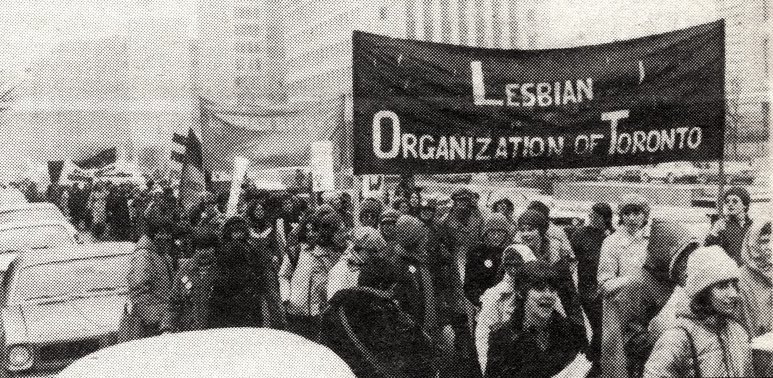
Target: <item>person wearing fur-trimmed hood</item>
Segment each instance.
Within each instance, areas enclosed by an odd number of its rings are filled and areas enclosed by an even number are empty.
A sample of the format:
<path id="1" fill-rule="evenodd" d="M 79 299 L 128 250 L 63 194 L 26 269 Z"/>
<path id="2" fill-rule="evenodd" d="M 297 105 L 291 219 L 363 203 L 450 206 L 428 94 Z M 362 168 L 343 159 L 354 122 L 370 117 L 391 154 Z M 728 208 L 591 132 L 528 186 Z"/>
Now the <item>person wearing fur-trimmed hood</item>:
<path id="1" fill-rule="evenodd" d="M 739 268 L 721 247 L 714 246 L 697 249 L 689 258 L 687 265 L 687 279 L 685 290 L 690 303 L 679 314 L 675 325 L 664 333 L 657 341 L 644 368 L 643 378 L 684 377 L 747 377 L 751 372 L 751 358 L 748 335 L 743 326 L 734 319 L 740 300 L 738 289 Z"/>

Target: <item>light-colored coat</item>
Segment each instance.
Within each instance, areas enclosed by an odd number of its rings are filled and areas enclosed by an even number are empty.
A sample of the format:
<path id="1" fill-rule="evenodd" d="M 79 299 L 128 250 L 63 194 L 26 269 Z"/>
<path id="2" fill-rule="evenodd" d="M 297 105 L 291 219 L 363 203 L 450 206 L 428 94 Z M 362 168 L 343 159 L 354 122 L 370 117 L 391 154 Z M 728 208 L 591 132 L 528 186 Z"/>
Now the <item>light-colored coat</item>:
<path id="1" fill-rule="evenodd" d="M 696 373 L 690 341 L 685 331 L 689 332 L 695 349 L 695 357 L 698 363 L 697 368 L 702 377 L 746 377 L 751 375 L 751 362 L 748 335 L 742 326 L 733 320 L 729 320 L 725 323 L 720 322 L 714 317 L 699 320 L 690 314 L 684 314 L 677 318 L 675 326 L 666 331 L 657 341 L 644 369 L 644 378 L 695 377 Z"/>
<path id="2" fill-rule="evenodd" d="M 145 333 L 159 331 L 160 323 L 170 300 L 172 288 L 172 281 L 174 273 L 171 258 L 167 255 L 160 255 L 150 238 L 145 235 L 137 242 L 127 277 L 129 290 L 128 299 L 119 337 L 121 342 L 149 336 Z"/>

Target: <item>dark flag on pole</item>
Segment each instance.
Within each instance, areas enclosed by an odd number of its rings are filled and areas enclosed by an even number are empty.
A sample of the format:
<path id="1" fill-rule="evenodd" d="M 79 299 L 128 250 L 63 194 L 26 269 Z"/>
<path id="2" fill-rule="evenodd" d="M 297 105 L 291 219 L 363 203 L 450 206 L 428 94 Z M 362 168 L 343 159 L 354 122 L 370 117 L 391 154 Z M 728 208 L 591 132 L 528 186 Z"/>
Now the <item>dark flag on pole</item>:
<path id="1" fill-rule="evenodd" d="M 58 183 L 64 166 L 64 161 L 61 160 L 57 161 L 48 161 L 48 170 L 50 178 L 51 183 Z"/>
<path id="2" fill-rule="evenodd" d="M 173 142 L 185 148 L 185 154 L 172 151 L 172 159 L 183 165 L 181 175 L 179 186 L 179 197 L 180 203 L 186 213 L 198 204 L 199 198 L 202 192 L 206 191 L 206 176 L 203 167 L 203 159 L 201 141 L 192 128 L 190 128 L 186 137 L 175 133 L 173 136 Z M 201 118 L 206 116 L 206 110 L 200 98 L 200 121 L 205 121 Z"/>

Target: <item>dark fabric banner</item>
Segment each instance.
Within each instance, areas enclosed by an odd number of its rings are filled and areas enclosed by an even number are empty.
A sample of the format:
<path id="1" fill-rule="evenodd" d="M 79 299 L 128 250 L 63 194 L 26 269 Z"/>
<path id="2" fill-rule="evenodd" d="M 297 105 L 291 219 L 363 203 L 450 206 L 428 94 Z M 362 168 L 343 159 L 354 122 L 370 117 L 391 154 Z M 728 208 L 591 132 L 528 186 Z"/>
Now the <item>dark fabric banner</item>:
<path id="1" fill-rule="evenodd" d="M 358 174 L 451 173 L 636 165 L 682 160 L 701 161 L 718 159 L 723 153 L 724 119 L 724 22 L 720 20 L 682 30 L 626 41 L 576 48 L 526 51 L 474 48 L 427 42 L 397 39 L 355 31 L 353 37 L 354 172 Z"/>
<path id="2" fill-rule="evenodd" d="M 116 162 L 117 158 L 117 149 L 113 147 L 101 151 L 91 157 L 74 162 L 75 165 L 80 168 L 85 170 L 96 169 L 102 168 L 108 165 Z"/>
<path id="3" fill-rule="evenodd" d="M 48 170 L 51 183 L 58 183 L 64 166 L 64 161 L 58 160 L 60 161 L 48 161 Z"/>

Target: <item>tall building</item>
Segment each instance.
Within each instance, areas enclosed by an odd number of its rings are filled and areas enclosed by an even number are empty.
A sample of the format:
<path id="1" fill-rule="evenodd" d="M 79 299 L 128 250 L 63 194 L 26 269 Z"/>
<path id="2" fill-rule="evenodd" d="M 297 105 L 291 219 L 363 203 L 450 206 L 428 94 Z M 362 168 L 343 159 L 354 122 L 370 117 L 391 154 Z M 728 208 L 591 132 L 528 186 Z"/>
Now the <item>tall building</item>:
<path id="1" fill-rule="evenodd" d="M 180 14 L 175 1 L 149 0 L 114 0 L 103 3 L 104 7 L 92 7 L 88 1 L 75 1 L 54 28 L 61 28 L 61 34 L 51 38 L 51 46 L 31 61 L 14 92 L 14 99 L 0 120 L 15 128 L 15 132 L 2 134 L 2 144 L 14 147 L 0 153 L 4 155 L 19 155 L 42 161 L 57 159 L 79 159 L 106 147 L 117 147 L 129 154 L 152 150 L 163 160 L 154 162 L 164 164 L 162 152 L 175 130 L 189 128 L 193 115 L 189 49 L 185 33 L 186 22 Z M 50 14 L 43 18 L 57 19 Z"/>
<path id="2" fill-rule="evenodd" d="M 197 85 L 199 92 L 207 98 L 222 104 L 241 106 L 259 105 L 268 102 L 285 102 L 284 75 L 284 39 L 282 35 L 280 0 L 200 0 L 198 7 L 198 45 L 196 49 Z"/>
<path id="3" fill-rule="evenodd" d="M 770 134 L 769 130 L 771 123 L 770 106 L 773 76 L 771 69 L 771 37 L 773 4 L 768 0 L 716 0 L 721 17 L 725 19 L 726 27 L 726 143 L 725 156 L 730 159 L 745 159 L 758 157 L 766 152 Z"/>
<path id="4" fill-rule="evenodd" d="M 352 64 L 351 59 L 352 50 L 351 39 L 353 29 L 395 37 L 481 47 L 508 48 L 535 48 L 541 45 L 541 29 L 546 21 L 545 13 L 538 10 L 542 1 L 504 0 L 377 0 L 373 1 L 353 0 L 344 2 L 333 0 L 313 0 L 295 2 L 287 5 L 285 19 L 287 43 L 287 84 L 291 99 L 314 99 L 346 95 L 351 93 Z"/>

